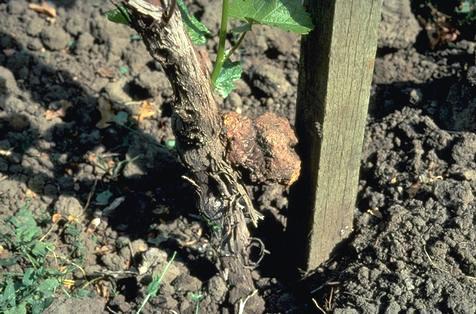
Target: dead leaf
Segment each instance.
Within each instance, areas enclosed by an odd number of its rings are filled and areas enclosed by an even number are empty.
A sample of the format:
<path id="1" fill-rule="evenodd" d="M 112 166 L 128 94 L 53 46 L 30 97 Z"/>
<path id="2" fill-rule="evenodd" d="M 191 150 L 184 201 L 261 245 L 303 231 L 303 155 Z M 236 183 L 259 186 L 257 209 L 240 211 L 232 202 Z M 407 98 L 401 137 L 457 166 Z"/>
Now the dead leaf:
<path id="1" fill-rule="evenodd" d="M 61 110 L 56 111 L 48 109 L 45 113 L 44 115 L 46 120 L 49 121 L 54 119 L 55 118 L 65 116 L 59 111 Z"/>
<path id="2" fill-rule="evenodd" d="M 57 109 L 48 109 L 45 113 L 45 119 L 48 121 L 52 120 L 56 118 L 61 118 L 65 117 L 67 109 L 71 107 L 72 106 L 71 102 L 70 102 L 66 100 L 61 100 L 57 103 L 61 106 Z"/>
<path id="3" fill-rule="evenodd" d="M 75 283 L 75 281 L 71 279 L 64 279 L 63 282 L 63 286 L 68 289 L 72 289 L 74 287 Z"/>
<path id="4" fill-rule="evenodd" d="M 56 213 L 52 215 L 52 219 L 51 219 L 53 224 L 55 224 L 61 220 L 62 219 L 62 215 L 58 213 Z"/>
<path id="5" fill-rule="evenodd" d="M 81 217 L 73 214 L 71 214 L 67 216 L 67 221 L 71 223 L 80 223 Z"/>
<path id="6" fill-rule="evenodd" d="M 113 120 L 115 116 L 114 112 L 112 111 L 112 107 L 110 102 L 106 99 L 104 97 L 100 97 L 98 100 L 98 110 L 100 111 L 101 117 L 100 121 L 96 124 L 96 128 L 103 129 L 109 126 L 109 125 Z"/>
<path id="7" fill-rule="evenodd" d="M 367 213 L 371 215 L 380 219 L 383 219 L 383 216 L 381 212 L 380 212 L 378 208 L 369 208 L 368 210 L 367 208 Z"/>
<path id="8" fill-rule="evenodd" d="M 156 109 L 154 105 L 148 101 L 143 101 L 139 109 L 137 115 L 136 113 L 135 118 L 139 121 L 137 122 L 141 122 L 146 119 L 152 117 L 156 115 Z"/>
<path id="9" fill-rule="evenodd" d="M 112 251 L 112 249 L 106 245 L 103 246 L 95 248 L 95 254 L 102 255 L 108 254 L 108 253 Z"/>
<path id="10" fill-rule="evenodd" d="M 54 18 L 57 16 L 56 9 L 55 7 L 54 7 L 50 4 L 46 2 L 42 2 L 41 4 L 36 4 L 32 3 L 28 5 L 29 9 L 41 14 L 44 14 L 52 18 Z"/>
<path id="11" fill-rule="evenodd" d="M 115 71 L 113 68 L 109 67 L 100 67 L 96 72 L 100 77 L 107 78 L 111 79 L 115 77 Z"/>
<path id="12" fill-rule="evenodd" d="M 28 188 L 27 187 L 26 194 L 25 192 L 26 197 L 34 199 L 35 197 L 36 199 L 38 195 L 37 194 L 37 193 Z"/>
<path id="13" fill-rule="evenodd" d="M 110 292 L 106 281 L 100 280 L 102 281 L 98 281 L 95 286 L 96 288 L 96 290 L 100 296 L 106 299 L 108 299 L 110 295 Z"/>

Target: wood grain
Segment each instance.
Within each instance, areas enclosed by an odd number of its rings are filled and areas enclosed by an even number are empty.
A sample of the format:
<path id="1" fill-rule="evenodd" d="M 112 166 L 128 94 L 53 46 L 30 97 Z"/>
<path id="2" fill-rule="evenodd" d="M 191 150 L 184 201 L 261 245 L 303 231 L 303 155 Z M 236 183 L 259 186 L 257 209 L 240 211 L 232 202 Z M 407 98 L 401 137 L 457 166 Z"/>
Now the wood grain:
<path id="1" fill-rule="evenodd" d="M 299 266 L 306 271 L 312 270 L 328 259 L 337 244 L 351 234 L 357 192 L 361 153 L 377 43 L 378 25 L 382 0 L 320 0 L 309 2 L 316 26 L 314 30 L 302 40 L 296 124 L 303 167 L 300 180 L 292 190 L 290 203 L 289 234 L 293 242 L 293 247 L 299 247 L 294 255 Z"/>

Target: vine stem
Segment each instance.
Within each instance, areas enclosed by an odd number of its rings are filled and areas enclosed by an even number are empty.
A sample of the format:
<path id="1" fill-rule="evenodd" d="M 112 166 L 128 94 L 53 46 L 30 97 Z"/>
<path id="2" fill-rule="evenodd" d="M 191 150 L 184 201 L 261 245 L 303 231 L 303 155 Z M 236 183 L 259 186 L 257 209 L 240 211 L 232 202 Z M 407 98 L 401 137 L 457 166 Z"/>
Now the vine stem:
<path id="1" fill-rule="evenodd" d="M 219 45 L 215 65 L 211 77 L 212 84 L 214 85 L 218 76 L 221 71 L 225 60 L 225 49 L 227 30 L 228 19 L 229 9 L 229 0 L 223 0 L 221 21 L 219 33 Z"/>

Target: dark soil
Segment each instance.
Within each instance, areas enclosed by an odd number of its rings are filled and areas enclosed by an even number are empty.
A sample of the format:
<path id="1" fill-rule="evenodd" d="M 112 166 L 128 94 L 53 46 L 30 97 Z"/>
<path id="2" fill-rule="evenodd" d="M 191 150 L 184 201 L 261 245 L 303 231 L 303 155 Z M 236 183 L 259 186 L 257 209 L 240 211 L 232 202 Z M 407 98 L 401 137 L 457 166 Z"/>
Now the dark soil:
<path id="1" fill-rule="evenodd" d="M 71 213 L 75 207 L 81 214 L 81 231 L 84 244 L 84 268 L 88 278 L 104 278 L 90 287 L 94 296 L 84 299 L 59 299 L 48 309 L 48 313 L 61 313 L 74 307 L 79 313 L 134 313 L 142 302 L 152 275 L 158 275 L 175 250 L 177 256 L 165 277 L 159 295 L 150 299 L 142 312 L 193 313 L 197 307 L 196 294 L 204 295 L 199 304 L 199 313 L 229 313 L 223 299 L 228 290 L 211 262 L 206 228 L 195 212 L 193 195 L 173 148 L 173 136 L 170 124 L 170 107 L 173 97 L 169 84 L 159 65 L 151 59 L 140 39 L 127 27 L 108 22 L 101 14 L 112 6 L 106 0 L 54 1 L 59 14 L 54 21 L 29 9 L 26 0 L 0 1 L 0 211 L 3 221 L 30 200 L 31 209 L 40 217 Z M 360 189 L 353 235 L 330 260 L 296 287 L 282 280 L 290 271 L 290 266 L 280 262 L 287 207 L 287 190 L 277 185 L 254 188 L 256 206 L 267 217 L 254 235 L 263 240 L 270 252 L 253 274 L 268 313 L 319 312 L 313 301 L 326 311 L 342 313 L 390 313 L 409 312 L 442 313 L 475 313 L 476 309 L 476 40 L 469 31 L 456 41 L 428 49 L 422 24 L 415 17 L 420 11 L 418 6 L 410 7 L 410 1 L 385 0 L 371 102 L 362 163 Z M 223 108 L 254 117 L 266 111 L 273 111 L 293 121 L 298 73 L 299 40 L 297 36 L 263 27 L 258 27 L 246 39 L 241 52 L 246 71 L 236 90 L 224 101 Z M 217 28 L 220 0 L 194 0 L 190 7 L 214 32 Z M 153 113 L 144 114 L 144 100 L 152 104 Z M 58 235 L 54 240 L 67 245 L 68 238 Z M 99 222 L 92 235 L 89 229 L 93 220 Z M 127 118 L 125 122 L 113 122 L 113 116 Z M 210 51 L 216 48 L 216 41 L 207 43 Z M 101 198 L 106 191 L 111 194 L 105 203 Z M 85 279 L 78 273 L 74 279 Z"/>

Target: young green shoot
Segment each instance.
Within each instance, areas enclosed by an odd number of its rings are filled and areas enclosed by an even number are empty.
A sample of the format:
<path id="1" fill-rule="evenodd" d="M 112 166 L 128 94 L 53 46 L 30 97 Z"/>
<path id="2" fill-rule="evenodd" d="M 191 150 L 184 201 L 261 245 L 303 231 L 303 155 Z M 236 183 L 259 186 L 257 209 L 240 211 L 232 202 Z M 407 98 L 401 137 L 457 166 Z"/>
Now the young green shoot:
<path id="1" fill-rule="evenodd" d="M 214 85 L 222 69 L 225 59 L 225 49 L 227 33 L 227 29 L 229 13 L 229 0 L 223 0 L 222 7 L 222 12 L 220 28 L 219 33 L 219 42 L 216 60 L 214 68 L 211 75 L 211 80 Z"/>
<path id="2" fill-rule="evenodd" d="M 234 82 L 242 77 L 242 68 L 240 60 L 233 63 L 230 59 L 242 43 L 247 33 L 252 30 L 252 26 L 258 24 L 279 28 L 285 31 L 293 32 L 304 35 L 310 32 L 313 27 L 313 23 L 310 16 L 300 2 L 295 0 L 222 0 L 221 22 L 218 35 L 219 39 L 217 55 L 210 79 L 214 90 L 223 97 L 227 97 L 235 88 Z M 199 21 L 190 13 L 182 0 L 177 0 L 177 6 L 180 12 L 185 29 L 194 45 L 204 45 L 211 34 L 203 23 Z M 122 6 L 118 6 L 115 10 L 108 11 L 106 15 L 109 20 L 117 23 L 130 24 L 131 14 Z M 238 39 L 227 53 L 226 44 L 228 33 L 228 24 L 231 19 L 244 23 L 230 31 L 237 35 Z"/>
<path id="3" fill-rule="evenodd" d="M 176 252 L 174 252 L 171 258 L 167 264 L 165 266 L 160 275 L 160 276 L 153 278 L 152 282 L 149 284 L 146 290 L 147 294 L 138 310 L 137 310 L 136 314 L 140 314 L 144 307 L 146 305 L 150 298 L 156 296 L 159 289 L 162 281 L 170 266 L 174 260 L 176 255 Z"/>

